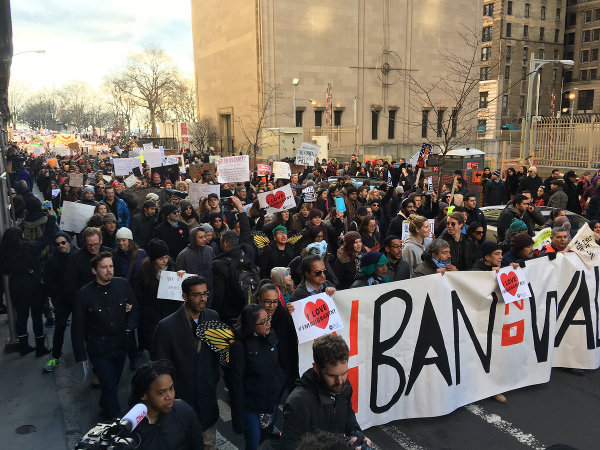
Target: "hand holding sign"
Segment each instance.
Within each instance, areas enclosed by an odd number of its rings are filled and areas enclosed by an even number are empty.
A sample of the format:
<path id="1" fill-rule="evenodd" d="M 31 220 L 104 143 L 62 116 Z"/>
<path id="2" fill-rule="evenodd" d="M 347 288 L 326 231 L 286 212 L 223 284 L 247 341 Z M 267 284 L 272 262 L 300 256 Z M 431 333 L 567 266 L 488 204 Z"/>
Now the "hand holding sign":
<path id="1" fill-rule="evenodd" d="M 515 268 L 512 266 L 508 266 L 499 270 L 497 274 L 498 283 L 505 303 L 510 303 L 531 297 L 531 294 L 525 272 L 520 268 Z"/>
<path id="2" fill-rule="evenodd" d="M 341 330 L 344 326 L 336 306 L 332 298 L 325 293 L 320 293 L 292 303 L 294 307 L 291 312 L 299 343 L 308 342 L 320 336 Z"/>
<path id="3" fill-rule="evenodd" d="M 276 190 L 258 194 L 259 204 L 261 208 L 267 208 L 267 214 L 271 214 L 282 211 L 294 208 L 296 204 L 290 185 L 286 185 Z"/>

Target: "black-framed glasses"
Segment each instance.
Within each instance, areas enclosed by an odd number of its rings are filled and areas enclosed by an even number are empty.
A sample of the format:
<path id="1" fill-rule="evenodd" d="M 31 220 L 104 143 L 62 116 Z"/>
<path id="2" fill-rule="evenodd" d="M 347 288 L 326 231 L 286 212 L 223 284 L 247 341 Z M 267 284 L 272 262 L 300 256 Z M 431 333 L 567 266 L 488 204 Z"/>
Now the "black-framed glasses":
<path id="1" fill-rule="evenodd" d="M 261 300 L 262 303 L 266 306 L 270 306 L 277 305 L 278 302 L 279 304 L 279 300 Z"/>
<path id="2" fill-rule="evenodd" d="M 53 244 L 57 247 L 62 246 L 67 244 L 67 241 L 65 240 L 57 242 L 56 242 Z"/>
<path id="3" fill-rule="evenodd" d="M 318 270 L 314 272 L 315 276 L 320 276 L 324 275 L 323 276 L 327 274 L 327 269 L 323 269 L 325 270 Z"/>
<path id="4" fill-rule="evenodd" d="M 210 291 L 205 291 L 207 292 L 194 293 L 186 294 L 191 298 L 208 298 L 210 295 Z"/>
<path id="5" fill-rule="evenodd" d="M 261 326 L 266 326 L 266 325 L 271 323 L 271 319 L 270 317 L 260 322 L 257 322 L 256 325 Z"/>

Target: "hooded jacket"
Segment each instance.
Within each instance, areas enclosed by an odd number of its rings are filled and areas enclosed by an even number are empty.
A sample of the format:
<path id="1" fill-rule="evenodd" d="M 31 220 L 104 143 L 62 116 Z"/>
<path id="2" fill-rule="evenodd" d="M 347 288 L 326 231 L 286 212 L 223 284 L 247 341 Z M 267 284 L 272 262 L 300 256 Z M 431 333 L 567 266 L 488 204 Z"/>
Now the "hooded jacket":
<path id="1" fill-rule="evenodd" d="M 425 238 L 422 244 L 413 236 L 411 234 L 404 242 L 404 247 L 402 251 L 402 258 L 409 263 L 411 277 L 414 269 L 422 262 L 421 256 L 424 250 L 431 242 L 431 238 Z"/>
<path id="2" fill-rule="evenodd" d="M 202 231 L 201 227 L 197 227 L 192 229 L 189 235 L 189 243 L 186 248 L 180 252 L 176 259 L 176 266 L 177 270 L 184 270 L 188 273 L 193 273 L 205 278 L 208 283 L 208 290 L 211 292 L 213 285 L 212 262 L 214 258 L 214 251 L 210 246 L 206 245 L 201 248 L 197 245 L 196 238 L 198 231 Z"/>

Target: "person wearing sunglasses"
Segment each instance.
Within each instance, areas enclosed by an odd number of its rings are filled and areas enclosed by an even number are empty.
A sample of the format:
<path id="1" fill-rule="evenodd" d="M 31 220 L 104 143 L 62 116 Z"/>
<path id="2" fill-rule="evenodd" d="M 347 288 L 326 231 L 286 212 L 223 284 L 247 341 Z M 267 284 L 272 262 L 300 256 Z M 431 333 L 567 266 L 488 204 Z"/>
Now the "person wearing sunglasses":
<path id="1" fill-rule="evenodd" d="M 333 284 L 326 279 L 327 271 L 323 259 L 318 255 L 309 255 L 302 260 L 300 267 L 300 271 L 303 276 L 302 280 L 290 298 L 290 302 L 303 299 L 312 295 L 320 293 L 325 293 L 330 296 L 334 294 L 336 289 Z"/>
<path id="2" fill-rule="evenodd" d="M 187 245 L 189 241 L 189 229 L 185 222 L 181 220 L 179 208 L 171 203 L 166 203 L 161 208 L 161 214 L 164 220 L 153 230 L 153 238 L 157 238 L 165 242 L 169 248 L 169 256 L 175 260 L 178 255 Z"/>
<path id="3" fill-rule="evenodd" d="M 478 221 L 473 221 L 468 227 L 465 242 L 465 256 L 467 267 L 471 267 L 475 262 L 482 257 L 480 250 L 480 245 L 484 242 L 485 236 L 484 228 L 482 226 Z"/>

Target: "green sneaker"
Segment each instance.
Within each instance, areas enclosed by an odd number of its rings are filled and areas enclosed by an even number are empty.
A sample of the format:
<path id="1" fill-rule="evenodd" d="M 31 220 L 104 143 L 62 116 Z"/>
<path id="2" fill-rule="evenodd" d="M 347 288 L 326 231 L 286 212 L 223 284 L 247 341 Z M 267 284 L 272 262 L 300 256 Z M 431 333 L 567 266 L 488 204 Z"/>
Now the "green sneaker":
<path id="1" fill-rule="evenodd" d="M 52 358 L 45 364 L 43 368 L 43 372 L 48 373 L 53 371 L 57 366 L 61 364 L 61 361 L 57 359 Z"/>

